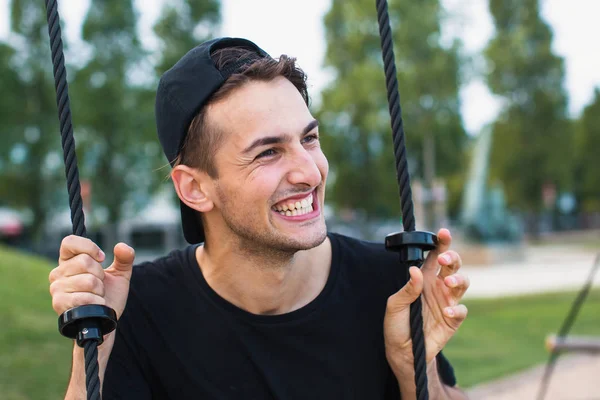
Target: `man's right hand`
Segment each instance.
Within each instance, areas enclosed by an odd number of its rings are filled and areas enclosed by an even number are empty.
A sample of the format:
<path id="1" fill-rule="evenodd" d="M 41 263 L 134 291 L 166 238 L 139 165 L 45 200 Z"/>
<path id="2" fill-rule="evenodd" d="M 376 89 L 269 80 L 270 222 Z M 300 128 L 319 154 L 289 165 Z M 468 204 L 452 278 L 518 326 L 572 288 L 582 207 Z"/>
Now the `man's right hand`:
<path id="1" fill-rule="evenodd" d="M 60 249 L 58 264 L 49 274 L 50 290 L 52 297 L 52 306 L 59 316 L 67 310 L 81 305 L 96 304 L 105 305 L 115 310 L 118 319 L 122 316 L 127 300 L 135 253 L 132 248 L 123 243 L 117 244 L 114 248 L 114 261 L 105 271 L 102 266 L 105 256 L 99 247 L 91 240 L 78 236 L 72 235 L 63 239 Z M 75 345 L 73 354 L 74 358 L 71 379 L 66 398 L 82 398 L 85 394 L 85 379 L 82 349 Z M 114 332 L 106 336 L 103 344 L 98 348 L 99 375 L 102 382 L 109 355 L 114 343 Z"/>
<path id="2" fill-rule="evenodd" d="M 91 240 L 78 236 L 72 235 L 63 239 L 60 249 L 59 263 L 57 267 L 52 270 L 49 277 L 53 308 L 58 315 L 74 307 L 90 304 L 98 304 L 105 305 L 115 310 L 118 319 L 123 312 L 127 299 L 135 254 L 132 248 L 123 243 L 117 244 L 114 248 L 114 260 L 110 267 L 104 270 L 101 264 L 105 256 L 99 247 Z"/>

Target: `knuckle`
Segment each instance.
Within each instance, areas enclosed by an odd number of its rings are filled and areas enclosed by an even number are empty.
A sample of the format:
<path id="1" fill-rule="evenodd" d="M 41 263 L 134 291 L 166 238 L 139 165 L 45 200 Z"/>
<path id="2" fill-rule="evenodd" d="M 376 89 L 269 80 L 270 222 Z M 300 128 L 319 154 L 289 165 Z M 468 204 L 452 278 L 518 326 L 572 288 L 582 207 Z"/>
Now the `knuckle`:
<path id="1" fill-rule="evenodd" d="M 78 255 L 78 261 L 81 266 L 86 271 L 92 271 L 94 268 L 96 264 L 95 260 L 90 256 L 87 254 L 83 253 Z"/>
<path id="2" fill-rule="evenodd" d="M 54 296 L 58 289 L 57 288 L 59 284 L 58 281 L 53 281 L 49 286 L 49 291 L 52 296 Z"/>
<path id="3" fill-rule="evenodd" d="M 97 278 L 94 276 L 90 274 L 86 274 L 84 279 L 83 282 L 82 288 L 86 291 L 92 292 L 96 289 L 97 285 Z"/>
<path id="4" fill-rule="evenodd" d="M 92 283 L 91 284 L 91 288 L 92 292 L 97 294 L 98 295 L 103 297 L 104 295 L 104 285 L 102 281 L 97 277 L 92 275 L 91 279 Z"/>
<path id="5" fill-rule="evenodd" d="M 49 274 L 48 277 L 50 283 L 52 283 L 58 278 L 59 270 L 60 266 L 56 266 L 58 267 L 53 268 Z"/>
<path id="6" fill-rule="evenodd" d="M 61 242 L 61 247 L 68 248 L 69 248 L 73 247 L 77 239 L 78 238 L 74 235 L 69 235 L 65 237 L 64 237 Z"/>
<path id="7" fill-rule="evenodd" d="M 52 306 L 55 312 L 60 315 L 61 314 L 69 308 L 65 305 L 65 296 L 61 294 L 54 294 L 52 298 Z"/>

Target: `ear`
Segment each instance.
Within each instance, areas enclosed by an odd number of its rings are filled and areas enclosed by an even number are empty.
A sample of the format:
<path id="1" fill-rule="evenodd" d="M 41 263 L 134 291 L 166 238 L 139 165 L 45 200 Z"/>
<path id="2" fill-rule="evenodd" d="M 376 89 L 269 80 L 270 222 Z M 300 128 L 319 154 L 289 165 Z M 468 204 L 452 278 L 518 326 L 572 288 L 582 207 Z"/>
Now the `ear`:
<path id="1" fill-rule="evenodd" d="M 212 182 L 211 178 L 206 173 L 185 165 L 176 165 L 171 172 L 171 177 L 173 181 L 174 187 L 180 200 L 185 203 L 188 207 L 203 213 L 210 211 L 214 205 L 211 194 Z"/>

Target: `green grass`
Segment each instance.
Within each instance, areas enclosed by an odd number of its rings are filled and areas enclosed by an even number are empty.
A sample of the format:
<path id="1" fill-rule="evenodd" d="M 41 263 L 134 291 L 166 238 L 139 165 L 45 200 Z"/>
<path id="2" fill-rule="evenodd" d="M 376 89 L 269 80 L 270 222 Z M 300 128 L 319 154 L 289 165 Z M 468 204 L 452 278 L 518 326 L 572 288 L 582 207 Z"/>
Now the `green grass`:
<path id="1" fill-rule="evenodd" d="M 516 372 L 546 361 L 549 355 L 544 346 L 546 335 L 558 332 L 576 296 L 574 292 L 565 292 L 497 299 L 464 301 L 469 309 L 469 316 L 446 348 L 445 353 L 452 362 L 460 385 L 466 387 Z M 594 289 L 589 293 L 569 334 L 590 335 L 600 335 L 600 289 Z"/>
<path id="2" fill-rule="evenodd" d="M 14 252 L 0 246 L 0 396 L 3 400 L 46 399 L 61 399 L 67 386 L 70 365 L 72 342 L 59 334 L 57 328 L 57 318 L 51 306 L 51 299 L 48 289 L 48 274 L 54 266 L 45 260 Z"/>
<path id="3" fill-rule="evenodd" d="M 48 275 L 54 265 L 44 260 L 15 252 L 0 246 L 0 396 L 1 400 L 60 399 L 64 395 L 70 368 L 71 342 L 57 333 L 57 319 L 52 309 L 48 286 Z M 544 339 L 547 334 L 557 332 L 574 298 L 576 293 L 562 293 L 489 300 L 473 300 L 466 302 L 469 309 L 469 317 L 445 351 L 454 366 L 461 386 L 466 387 L 506 375 L 545 361 L 547 356 L 544 346 Z M 600 334 L 600 289 L 591 292 L 574 326 L 573 334 Z"/>

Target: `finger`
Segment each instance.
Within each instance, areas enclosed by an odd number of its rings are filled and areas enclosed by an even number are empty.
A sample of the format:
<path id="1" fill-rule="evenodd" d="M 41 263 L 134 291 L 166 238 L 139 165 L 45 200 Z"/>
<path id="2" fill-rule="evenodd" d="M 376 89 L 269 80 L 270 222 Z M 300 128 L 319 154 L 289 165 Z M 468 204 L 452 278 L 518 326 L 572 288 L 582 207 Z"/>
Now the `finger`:
<path id="1" fill-rule="evenodd" d="M 105 254 L 94 242 L 89 239 L 74 235 L 69 235 L 62 240 L 59 253 L 59 264 L 64 261 L 68 260 L 79 254 L 87 254 L 99 262 L 103 262 L 105 258 Z"/>
<path id="2" fill-rule="evenodd" d="M 441 267 L 439 272 L 439 276 L 443 279 L 459 270 L 462 265 L 462 261 L 458 253 L 454 251 L 450 250 L 441 254 L 437 256 L 437 261 Z"/>
<path id="3" fill-rule="evenodd" d="M 104 285 L 102 280 L 91 274 L 87 273 L 73 276 L 54 281 L 50 286 L 50 292 L 52 296 L 58 293 L 76 293 L 78 292 L 91 293 L 104 298 L 105 292 Z"/>
<path id="4" fill-rule="evenodd" d="M 131 276 L 132 267 L 134 262 L 135 257 L 135 253 L 134 249 L 124 243 L 118 243 L 114 248 L 114 260 L 110 267 L 111 272 L 115 272 L 121 275 Z"/>
<path id="5" fill-rule="evenodd" d="M 49 275 L 49 280 L 51 283 L 61 278 L 78 275 L 79 274 L 91 273 L 101 280 L 104 280 L 104 271 L 101 264 L 93 258 L 87 254 L 78 254 L 72 258 L 63 262 L 57 267 L 52 270 Z"/>
<path id="6" fill-rule="evenodd" d="M 469 287 L 470 285 L 470 279 L 465 275 L 458 273 L 444 278 L 444 284 L 451 289 L 454 296 L 456 300 L 460 300 Z"/>
<path id="7" fill-rule="evenodd" d="M 409 268 L 410 279 L 405 286 L 396 293 L 389 297 L 387 307 L 389 312 L 398 312 L 403 310 L 417 299 L 422 292 L 423 288 L 423 276 L 421 270 L 415 266 Z"/>
<path id="8" fill-rule="evenodd" d="M 452 238 L 449 230 L 444 228 L 443 228 L 438 231 L 437 236 L 437 245 L 435 250 L 433 251 L 437 254 L 440 254 L 445 252 L 448 251 L 452 241 Z"/>
<path id="9" fill-rule="evenodd" d="M 76 292 L 74 293 L 58 293 L 52 297 L 52 304 L 53 308 L 58 315 L 62 314 L 66 311 L 72 308 L 84 305 L 93 304 L 105 305 L 105 298 L 88 292 Z"/>
<path id="10" fill-rule="evenodd" d="M 466 319 L 468 312 L 467 307 L 463 304 L 457 304 L 459 305 L 444 308 L 444 315 L 450 319 L 452 325 L 456 328 Z"/>

